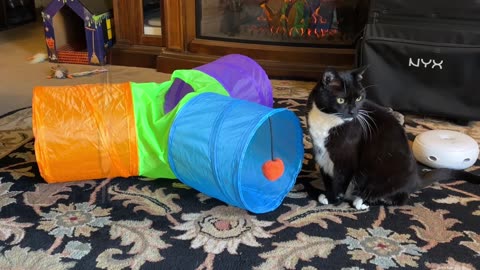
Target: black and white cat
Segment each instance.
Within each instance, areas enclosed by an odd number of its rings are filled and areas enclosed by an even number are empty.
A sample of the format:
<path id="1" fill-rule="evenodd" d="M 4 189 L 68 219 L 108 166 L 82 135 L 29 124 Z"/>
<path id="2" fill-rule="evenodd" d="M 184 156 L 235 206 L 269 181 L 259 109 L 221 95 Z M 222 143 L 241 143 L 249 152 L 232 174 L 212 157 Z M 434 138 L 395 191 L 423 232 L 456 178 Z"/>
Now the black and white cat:
<path id="1" fill-rule="evenodd" d="M 408 139 L 402 126 L 395 116 L 386 108 L 378 105 L 366 99 L 366 91 L 361 82 L 365 67 L 354 70 L 339 72 L 333 69 L 327 69 L 310 94 L 307 103 L 307 117 L 308 129 L 313 145 L 315 160 L 319 164 L 326 191 L 318 197 L 321 204 L 336 203 L 344 199 L 352 201 L 354 207 L 358 209 L 367 209 L 372 204 L 402 205 L 406 202 L 410 194 L 435 182 L 457 179 L 480 184 L 480 176 L 459 170 L 441 169 L 432 170 L 421 175 L 408 143 Z"/>

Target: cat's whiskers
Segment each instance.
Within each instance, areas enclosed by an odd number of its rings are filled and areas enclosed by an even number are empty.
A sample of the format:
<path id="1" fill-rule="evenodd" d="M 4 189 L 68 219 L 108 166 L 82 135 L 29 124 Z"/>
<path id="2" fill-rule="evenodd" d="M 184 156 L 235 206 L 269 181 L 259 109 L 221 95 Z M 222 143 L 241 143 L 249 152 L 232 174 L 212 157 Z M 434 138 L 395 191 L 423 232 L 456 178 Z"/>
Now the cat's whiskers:
<path id="1" fill-rule="evenodd" d="M 357 117 L 359 120 L 360 125 L 361 123 L 362 129 L 362 134 L 363 132 L 366 139 L 367 139 L 372 136 L 372 131 L 370 125 L 366 119 L 365 119 L 364 115 L 360 114 L 358 114 Z"/>
<path id="2" fill-rule="evenodd" d="M 362 88 L 361 91 L 368 89 L 368 88 L 376 86 L 377 85 L 372 84 L 374 85 L 370 85 Z"/>
<path id="3" fill-rule="evenodd" d="M 366 128 L 365 123 L 364 125 L 364 120 L 360 114 L 358 114 L 356 118 L 361 126 L 361 130 L 364 137 L 367 137 Z"/>
<path id="4" fill-rule="evenodd" d="M 367 113 L 372 113 L 373 111 L 368 110 L 364 109 L 360 109 L 359 111 Z"/>
<path id="5" fill-rule="evenodd" d="M 377 130 L 378 132 L 378 128 L 375 122 L 371 117 L 367 115 L 363 115 L 363 117 L 367 117 L 366 120 L 367 124 L 368 122 L 369 130 L 370 130 L 372 137 L 373 135 Z"/>
<path id="6" fill-rule="evenodd" d="M 357 117 L 362 120 L 363 120 L 364 124 L 367 126 L 369 135 L 372 136 L 375 131 L 378 130 L 378 127 L 376 123 L 372 117 L 367 113 L 371 111 L 369 111 L 361 109 L 362 110 L 359 110 Z"/>
<path id="7" fill-rule="evenodd" d="M 377 130 L 378 128 L 378 127 L 376 123 L 372 117 L 367 113 L 372 111 L 363 110 L 359 110 L 359 114 L 360 114 L 368 118 L 368 120 L 370 120 L 375 127 Z"/>

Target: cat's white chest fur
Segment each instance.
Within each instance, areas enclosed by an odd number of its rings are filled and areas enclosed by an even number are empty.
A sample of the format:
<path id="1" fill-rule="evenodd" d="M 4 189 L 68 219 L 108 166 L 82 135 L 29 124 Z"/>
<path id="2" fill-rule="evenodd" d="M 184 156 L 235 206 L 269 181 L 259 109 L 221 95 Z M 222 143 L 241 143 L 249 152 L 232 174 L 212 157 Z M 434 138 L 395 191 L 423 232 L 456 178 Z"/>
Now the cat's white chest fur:
<path id="1" fill-rule="evenodd" d="M 325 146 L 329 135 L 329 131 L 333 128 L 344 123 L 343 119 L 337 116 L 330 114 L 325 113 L 319 110 L 314 102 L 312 108 L 308 115 L 309 133 L 310 133 L 315 152 L 314 156 L 315 156 L 316 161 L 324 172 L 333 177 L 334 164 L 331 159 L 329 154 Z"/>

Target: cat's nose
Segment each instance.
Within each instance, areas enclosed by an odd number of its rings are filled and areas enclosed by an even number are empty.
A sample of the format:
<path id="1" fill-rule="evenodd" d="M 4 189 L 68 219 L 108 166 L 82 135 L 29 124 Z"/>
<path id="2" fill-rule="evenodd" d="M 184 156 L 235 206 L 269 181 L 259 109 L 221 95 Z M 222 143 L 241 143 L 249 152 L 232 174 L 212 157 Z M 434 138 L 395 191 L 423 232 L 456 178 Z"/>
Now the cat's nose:
<path id="1" fill-rule="evenodd" d="M 354 108 L 352 108 L 348 110 L 348 114 L 352 117 L 356 117 L 358 113 L 358 111 Z"/>

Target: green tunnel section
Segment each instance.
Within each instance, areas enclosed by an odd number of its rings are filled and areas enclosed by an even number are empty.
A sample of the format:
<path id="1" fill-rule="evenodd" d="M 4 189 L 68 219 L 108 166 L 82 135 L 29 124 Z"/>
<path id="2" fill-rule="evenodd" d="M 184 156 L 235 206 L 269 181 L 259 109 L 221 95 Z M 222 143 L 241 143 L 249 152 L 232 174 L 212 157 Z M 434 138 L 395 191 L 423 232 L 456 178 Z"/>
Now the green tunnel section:
<path id="1" fill-rule="evenodd" d="M 225 88 L 214 78 L 198 70 L 176 70 L 172 75 L 170 80 L 162 83 L 148 82 L 150 83 L 131 83 L 138 149 L 139 165 L 139 175 L 154 179 L 159 178 L 165 178 L 174 179 L 176 177 L 172 171 L 168 162 L 168 139 L 171 126 L 179 110 L 192 98 L 202 93 L 209 92 L 220 94 L 227 96 L 229 95 Z M 181 80 L 191 87 L 194 91 L 184 96 L 172 110 L 167 113 L 164 110 L 165 98 L 175 79 Z"/>

